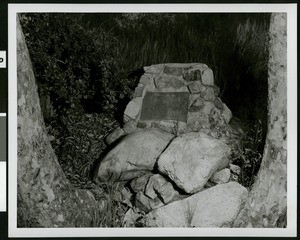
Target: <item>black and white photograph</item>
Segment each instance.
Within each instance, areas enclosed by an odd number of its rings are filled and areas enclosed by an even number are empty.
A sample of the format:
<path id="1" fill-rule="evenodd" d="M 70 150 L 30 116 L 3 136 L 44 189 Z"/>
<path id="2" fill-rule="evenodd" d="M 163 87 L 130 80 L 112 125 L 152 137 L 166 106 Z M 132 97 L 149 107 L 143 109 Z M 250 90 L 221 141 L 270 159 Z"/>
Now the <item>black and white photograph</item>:
<path id="1" fill-rule="evenodd" d="M 294 146 L 289 146 L 296 138 L 295 112 L 288 112 L 288 98 L 296 101 L 295 94 L 297 77 L 289 72 L 296 72 L 295 54 L 291 55 L 289 40 L 297 36 L 289 26 L 296 17 L 297 5 L 268 6 L 264 8 L 239 6 L 234 12 L 220 6 L 216 11 L 206 10 L 200 4 L 177 6 L 172 10 L 172 4 L 144 6 L 140 8 L 113 6 L 107 12 L 102 5 L 74 5 L 70 11 L 65 5 L 54 4 L 36 9 L 12 4 L 8 26 L 13 27 L 11 61 L 15 68 L 12 72 L 15 76 L 9 83 L 10 138 L 9 191 L 9 213 L 14 221 L 9 228 L 11 236 L 74 236 L 96 236 L 102 231 L 108 236 L 149 236 L 153 235 L 176 236 L 184 235 L 235 236 L 292 236 L 296 230 L 296 170 L 297 158 Z M 56 235 L 44 234 L 51 229 Z"/>

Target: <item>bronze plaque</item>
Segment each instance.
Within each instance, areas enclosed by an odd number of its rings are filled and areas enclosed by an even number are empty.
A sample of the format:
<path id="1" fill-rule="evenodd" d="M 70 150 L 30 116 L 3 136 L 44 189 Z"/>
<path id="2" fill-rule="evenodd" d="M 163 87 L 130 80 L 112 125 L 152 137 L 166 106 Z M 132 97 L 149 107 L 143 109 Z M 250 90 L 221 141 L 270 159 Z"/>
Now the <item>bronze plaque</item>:
<path id="1" fill-rule="evenodd" d="M 140 120 L 173 120 L 185 122 L 187 121 L 189 94 L 188 92 L 146 92 L 143 100 L 141 113 Z"/>

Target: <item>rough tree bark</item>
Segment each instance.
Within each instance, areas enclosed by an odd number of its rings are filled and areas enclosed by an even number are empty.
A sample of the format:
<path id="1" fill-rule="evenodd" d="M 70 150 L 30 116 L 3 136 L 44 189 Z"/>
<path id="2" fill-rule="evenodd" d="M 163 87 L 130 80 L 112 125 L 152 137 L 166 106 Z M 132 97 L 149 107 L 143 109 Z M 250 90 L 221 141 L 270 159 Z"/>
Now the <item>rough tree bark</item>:
<path id="1" fill-rule="evenodd" d="M 77 189 L 73 188 L 66 178 L 60 167 L 55 154 L 48 139 L 41 111 L 37 88 L 27 47 L 20 25 L 18 18 L 17 21 L 17 70 L 18 88 L 17 92 L 18 100 L 18 176 L 17 180 L 18 186 L 18 226 L 37 227 L 89 227 L 98 226 L 99 222 L 104 215 L 103 210 L 105 206 L 105 202 L 96 201 L 93 195 L 90 191 Z"/>
<path id="2" fill-rule="evenodd" d="M 250 198 L 244 209 L 240 213 L 235 222 L 235 227 L 282 227 L 286 225 L 287 202 L 286 196 L 287 192 L 287 99 L 287 28 L 287 17 L 286 13 L 271 13 L 269 36 L 270 37 L 269 48 L 268 79 L 268 130 L 262 163 L 258 174 L 250 194 Z"/>

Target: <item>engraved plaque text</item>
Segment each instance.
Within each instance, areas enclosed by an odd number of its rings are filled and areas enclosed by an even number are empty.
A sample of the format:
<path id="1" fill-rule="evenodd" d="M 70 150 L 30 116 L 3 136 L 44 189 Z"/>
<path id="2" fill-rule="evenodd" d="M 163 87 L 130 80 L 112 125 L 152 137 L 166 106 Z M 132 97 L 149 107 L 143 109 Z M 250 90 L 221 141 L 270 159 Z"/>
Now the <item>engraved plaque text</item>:
<path id="1" fill-rule="evenodd" d="M 189 94 L 188 92 L 146 92 L 143 100 L 141 113 L 140 120 L 173 120 L 185 122 L 187 121 Z"/>

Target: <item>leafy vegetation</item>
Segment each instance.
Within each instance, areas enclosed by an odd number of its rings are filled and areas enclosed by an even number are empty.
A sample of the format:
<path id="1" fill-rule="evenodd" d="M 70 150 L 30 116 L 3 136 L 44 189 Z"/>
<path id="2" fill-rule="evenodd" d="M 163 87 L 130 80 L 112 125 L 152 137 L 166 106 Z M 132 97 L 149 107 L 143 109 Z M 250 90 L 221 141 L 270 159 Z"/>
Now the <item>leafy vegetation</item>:
<path id="1" fill-rule="evenodd" d="M 221 98 L 244 124 L 246 132 L 240 152 L 236 159 L 242 169 L 241 183 L 249 188 L 253 182 L 260 165 L 267 125 L 267 35 L 269 14 L 154 14 L 134 13 L 126 14 L 76 14 L 32 13 L 21 15 L 20 19 L 30 54 L 36 79 L 38 84 L 42 110 L 52 145 L 61 165 L 69 180 L 77 187 L 97 189 L 90 176 L 95 160 L 105 151 L 106 145 L 104 141 L 105 136 L 117 126 L 122 124 L 122 114 L 130 99 L 140 77 L 143 73 L 143 67 L 147 65 L 170 62 L 200 62 L 209 65 L 214 72 L 215 81 L 221 90 Z M 114 218 L 124 211 L 124 206 L 111 202 L 108 212 L 112 214 L 98 224 L 102 226 L 120 226 L 120 221 Z M 101 196 L 110 198 L 113 191 L 106 188 L 105 192 L 99 190 Z"/>

